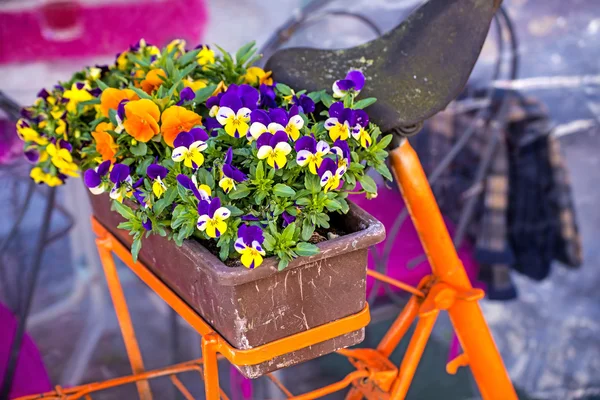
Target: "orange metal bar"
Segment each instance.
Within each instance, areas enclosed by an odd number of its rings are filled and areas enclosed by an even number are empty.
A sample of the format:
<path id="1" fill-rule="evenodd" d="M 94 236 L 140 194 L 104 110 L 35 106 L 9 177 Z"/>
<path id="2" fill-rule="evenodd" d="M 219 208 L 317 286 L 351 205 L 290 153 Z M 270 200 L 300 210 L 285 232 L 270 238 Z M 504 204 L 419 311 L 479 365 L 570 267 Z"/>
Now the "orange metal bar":
<path id="1" fill-rule="evenodd" d="M 408 210 L 423 245 L 434 275 L 453 286 L 466 289 L 472 288 L 463 266 L 457 254 L 417 155 L 408 142 L 404 139 L 399 147 L 390 152 L 390 158 L 394 174 L 398 182 Z M 483 398 L 487 400 L 505 400 L 518 399 L 478 303 L 474 301 L 457 301 L 447 310 L 464 350 L 468 357 L 470 366 Z"/>
<path id="2" fill-rule="evenodd" d="M 371 374 L 367 371 L 354 371 L 346 376 L 343 380 L 335 383 L 315 390 L 298 396 L 292 397 L 288 400 L 311 400 L 319 398 L 336 392 L 343 389 L 351 384 L 354 380 L 364 378 L 366 378 Z"/>
<path id="3" fill-rule="evenodd" d="M 171 375 L 170 378 L 173 384 L 180 392 L 184 397 L 187 400 L 194 400 L 193 396 L 191 394 L 188 390 L 183 384 L 177 377 L 176 375 Z"/>
<path id="4" fill-rule="evenodd" d="M 234 365 L 252 365 L 270 360 L 277 356 L 295 351 L 365 327 L 370 321 L 370 314 L 367 304 L 364 309 L 358 313 L 272 342 L 252 349 L 240 350 L 233 347 L 224 339 L 218 335 L 218 344 L 217 351 L 225 356 Z M 196 312 L 141 263 L 133 261 L 130 251 L 115 238 L 96 220 L 92 217 L 92 226 L 94 231 L 98 236 L 111 241 L 112 251 L 144 282 L 168 304 L 185 320 L 203 336 L 213 332 L 212 327 L 205 322 Z"/>
<path id="5" fill-rule="evenodd" d="M 274 374 L 270 373 L 268 373 L 267 376 L 285 395 L 289 397 L 293 397 L 293 394 L 280 382 L 278 378 L 276 378 Z"/>
<path id="6" fill-rule="evenodd" d="M 206 400 L 219 400 L 219 379 L 218 374 L 217 351 L 219 340 L 217 333 L 210 333 L 203 336 L 201 340 L 201 345 L 204 362 L 204 379 Z"/>
<path id="7" fill-rule="evenodd" d="M 367 269 L 367 275 L 371 276 L 377 279 L 390 284 L 406 291 L 414 295 L 421 297 L 425 297 L 425 294 L 420 290 L 414 287 L 400 281 L 387 276 L 383 274 L 373 270 Z"/>
<path id="8" fill-rule="evenodd" d="M 111 252 L 111 241 L 108 239 L 97 239 L 96 241 L 100 257 L 115 310 L 125 345 L 127 354 L 134 374 L 142 373 L 145 371 L 143 362 L 128 309 L 126 301 L 115 264 Z M 152 400 L 152 395 L 148 381 L 140 381 L 136 383 L 139 395 L 141 400 Z"/>
<path id="9" fill-rule="evenodd" d="M 437 313 L 433 313 L 419 319 L 412 337 L 401 364 L 398 377 L 392 387 L 390 400 L 401 400 L 405 398 L 415 373 L 417 367 L 427 343 L 434 325 L 437 318 Z"/>
<path id="10" fill-rule="evenodd" d="M 417 297 L 412 296 L 402 311 L 394 322 L 390 327 L 378 345 L 377 350 L 382 354 L 389 358 L 392 353 L 395 349 L 414 321 L 417 315 L 419 309 L 420 303 Z"/>

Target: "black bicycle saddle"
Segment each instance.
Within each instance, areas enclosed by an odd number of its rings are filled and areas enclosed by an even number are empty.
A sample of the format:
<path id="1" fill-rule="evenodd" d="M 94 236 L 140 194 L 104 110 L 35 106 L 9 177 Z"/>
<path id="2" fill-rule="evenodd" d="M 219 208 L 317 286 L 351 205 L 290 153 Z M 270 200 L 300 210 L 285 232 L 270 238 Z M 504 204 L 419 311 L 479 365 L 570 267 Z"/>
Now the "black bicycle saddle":
<path id="1" fill-rule="evenodd" d="M 356 69 L 361 70 L 368 79 L 360 98 L 375 97 L 379 100 L 367 109 L 372 121 L 379 125 L 383 131 L 412 126 L 444 109 L 463 89 L 479 55 L 495 12 L 502 0 L 429 0 L 416 10 L 398 26 L 383 36 L 365 44 L 348 49 L 328 50 L 305 48 L 291 48 L 278 51 L 267 61 L 266 70 L 272 70 L 274 79 L 297 89 L 303 88 L 310 91 L 331 88 L 335 80 L 344 78 L 347 72 Z"/>

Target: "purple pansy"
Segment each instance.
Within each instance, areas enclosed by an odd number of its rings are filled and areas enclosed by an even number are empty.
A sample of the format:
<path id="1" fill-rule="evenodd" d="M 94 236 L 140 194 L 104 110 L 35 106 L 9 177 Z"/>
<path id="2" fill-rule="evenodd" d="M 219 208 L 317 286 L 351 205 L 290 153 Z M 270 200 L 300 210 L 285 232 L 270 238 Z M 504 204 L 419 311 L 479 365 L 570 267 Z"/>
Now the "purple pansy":
<path id="1" fill-rule="evenodd" d="M 118 164 L 114 164 L 113 168 L 110 173 L 109 178 L 114 185 L 110 193 L 110 197 L 115 200 L 122 202 L 125 197 L 129 197 L 132 193 L 132 179 L 130 175 L 130 166 L 123 164 L 116 163 Z"/>
<path id="2" fill-rule="evenodd" d="M 206 185 L 198 185 L 196 179 L 195 175 L 191 178 L 183 174 L 179 174 L 176 178 L 179 184 L 180 184 L 186 189 L 192 191 L 194 195 L 198 200 L 202 200 L 210 202 L 210 197 L 211 193 L 210 188 Z"/>
<path id="3" fill-rule="evenodd" d="M 330 150 L 330 146 L 324 141 L 317 142 L 314 136 L 304 136 L 297 141 L 295 145 L 295 149 L 297 153 L 296 161 L 299 166 L 309 166 L 309 171 L 313 174 L 317 174 L 317 168 L 320 166 L 324 156 L 328 154 Z"/>
<path id="4" fill-rule="evenodd" d="M 362 147 L 367 148 L 372 144 L 372 139 L 369 133 L 366 129 L 369 123 L 369 118 L 367 113 L 363 110 L 359 109 L 353 111 L 351 126 L 352 131 L 351 132 L 352 136 L 359 142 Z"/>
<path id="5" fill-rule="evenodd" d="M 259 266 L 263 261 L 263 256 L 266 254 L 262 246 L 264 239 L 263 231 L 260 227 L 251 225 L 250 226 L 243 224 L 238 228 L 238 238 L 236 241 L 234 246 L 237 252 L 241 254 L 241 260 L 240 260 L 245 267 L 252 269 Z"/>
<path id="6" fill-rule="evenodd" d="M 248 214 L 243 216 L 240 218 L 244 221 L 259 221 L 261 220 L 257 217 L 251 214 Z"/>
<path id="7" fill-rule="evenodd" d="M 285 211 L 281 214 L 283 221 L 283 227 L 287 227 L 289 224 L 293 223 L 296 219 L 296 217 L 290 214 L 286 211 Z"/>
<path id="8" fill-rule="evenodd" d="M 95 88 L 87 91 L 94 97 L 99 97 L 102 93 L 102 89 L 98 88 Z"/>
<path id="9" fill-rule="evenodd" d="M 260 96 L 260 102 L 259 106 L 264 109 L 268 109 L 277 107 L 276 98 L 275 85 L 271 85 L 261 84 L 259 88 Z"/>
<path id="10" fill-rule="evenodd" d="M 131 100 L 125 99 L 124 99 L 120 101 L 118 106 L 117 109 L 117 114 L 120 120 L 123 121 L 125 117 L 125 105 Z"/>
<path id="11" fill-rule="evenodd" d="M 333 144 L 330 151 L 338 156 L 338 166 L 345 166 L 346 168 L 350 165 L 351 159 L 351 152 L 348 144 L 346 141 L 338 139 Z"/>
<path id="12" fill-rule="evenodd" d="M 226 220 L 230 217 L 231 213 L 226 207 L 222 207 L 219 197 L 215 197 L 212 201 L 201 200 L 198 205 L 198 211 L 199 217 L 197 223 L 197 227 L 200 231 L 204 231 L 211 238 L 215 238 L 219 237 L 226 232 L 227 228 Z"/>
<path id="13" fill-rule="evenodd" d="M 29 163 L 34 164 L 35 164 L 39 161 L 40 155 L 39 151 L 35 148 L 30 148 L 24 151 L 24 153 L 25 157 Z"/>
<path id="14" fill-rule="evenodd" d="M 180 106 L 189 101 L 194 100 L 195 96 L 194 90 L 189 87 L 186 87 L 181 90 L 180 95 L 180 101 L 176 104 Z"/>
<path id="15" fill-rule="evenodd" d="M 96 168 L 85 171 L 84 176 L 84 181 L 86 185 L 89 189 L 91 193 L 97 195 L 105 192 L 106 188 L 102 178 L 107 174 L 110 168 L 111 162 L 112 161 L 108 160 L 103 162 Z"/>
<path id="16" fill-rule="evenodd" d="M 154 195 L 158 198 L 162 197 L 167 189 L 166 185 L 163 181 L 168 174 L 168 169 L 158 164 L 153 163 L 147 167 L 146 173 L 148 177 L 152 182 L 152 188 Z"/>
<path id="17" fill-rule="evenodd" d="M 38 99 L 39 98 L 46 99 L 50 96 L 49 92 L 45 89 L 41 89 L 37 94 Z"/>
<path id="18" fill-rule="evenodd" d="M 225 193 L 229 193 L 231 190 L 235 189 L 235 184 L 243 181 L 247 180 L 247 176 L 242 172 L 232 165 L 233 153 L 233 149 L 230 147 L 226 153 L 223 165 L 221 169 L 221 178 L 219 182 L 219 186 L 223 189 Z"/>
<path id="19" fill-rule="evenodd" d="M 294 96 L 292 99 L 293 104 L 294 104 L 299 107 L 300 111 L 305 114 L 309 114 L 314 112 L 315 110 L 315 104 L 313 100 L 308 96 L 305 94 L 303 94 L 298 97 L 299 96 Z"/>
<path id="20" fill-rule="evenodd" d="M 280 131 L 285 131 L 285 127 L 279 123 L 272 120 L 270 114 L 265 111 L 260 109 L 255 109 L 250 115 L 250 119 L 251 125 L 247 137 L 251 141 L 259 138 L 263 133 L 267 132 L 274 134 Z M 275 112 L 273 115 L 281 121 L 285 121 L 287 114 L 285 110 L 281 110 L 282 113 Z M 273 109 L 270 111 L 274 112 L 277 109 Z"/>
<path id="21" fill-rule="evenodd" d="M 348 91 L 352 90 L 356 93 L 360 92 L 364 86 L 365 82 L 365 77 L 362 72 L 357 70 L 353 70 L 348 73 L 344 79 L 335 81 L 333 85 L 333 96 L 337 98 L 341 98 L 348 93 Z"/>
<path id="22" fill-rule="evenodd" d="M 346 170 L 346 167 L 338 167 L 337 163 L 333 160 L 329 158 L 325 158 L 321 164 L 318 170 L 318 174 L 320 178 L 320 183 L 323 188 L 325 193 L 331 190 L 336 190 L 339 186 L 341 182 L 341 179 Z"/>
<path id="23" fill-rule="evenodd" d="M 147 231 L 151 231 L 152 229 L 152 222 L 150 218 L 147 218 L 145 222 L 144 220 L 142 223 L 142 225 Z"/>
<path id="24" fill-rule="evenodd" d="M 258 138 L 257 143 L 258 152 L 257 155 L 258 159 L 267 159 L 267 164 L 276 169 L 283 168 L 287 162 L 287 156 L 291 151 L 292 149 L 288 142 L 289 138 L 285 131 L 279 131 L 273 135 L 269 132 L 265 132 Z"/>

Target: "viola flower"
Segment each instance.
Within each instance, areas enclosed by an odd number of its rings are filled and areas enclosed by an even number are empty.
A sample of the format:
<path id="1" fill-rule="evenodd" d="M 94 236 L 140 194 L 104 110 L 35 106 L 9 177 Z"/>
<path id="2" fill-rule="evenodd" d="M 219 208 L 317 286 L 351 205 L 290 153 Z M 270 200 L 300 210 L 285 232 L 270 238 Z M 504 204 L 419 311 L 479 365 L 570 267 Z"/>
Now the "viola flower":
<path id="1" fill-rule="evenodd" d="M 271 76 L 273 71 L 265 71 L 259 67 L 253 66 L 248 68 L 246 73 L 244 77 L 245 82 L 252 85 L 256 84 L 257 86 L 264 84 L 269 85 L 273 85 L 273 80 Z"/>
<path id="2" fill-rule="evenodd" d="M 78 104 L 85 101 L 92 100 L 94 97 L 89 93 L 90 87 L 87 82 L 77 82 L 73 83 L 71 89 L 65 91 L 63 95 L 63 99 L 68 99 L 68 102 L 66 108 L 68 112 L 75 112 Z"/>
<path id="3" fill-rule="evenodd" d="M 147 221 L 142 221 L 142 225 L 146 231 L 151 231 L 152 229 L 152 222 L 150 218 L 149 217 L 145 220 Z"/>
<path id="4" fill-rule="evenodd" d="M 242 224 L 238 229 L 238 238 L 236 241 L 234 246 L 237 252 L 241 254 L 241 261 L 244 266 L 250 269 L 260 266 L 266 253 L 262 247 L 262 244 L 264 240 L 264 236 L 260 227 L 256 226 L 249 226 Z"/>
<path id="5" fill-rule="evenodd" d="M 285 131 L 285 128 L 280 124 L 272 121 L 266 111 L 260 109 L 256 109 L 250 114 L 250 118 L 251 124 L 247 138 L 251 141 L 254 139 L 258 139 L 263 133 L 268 132 L 274 134 L 280 131 Z"/>
<path id="6" fill-rule="evenodd" d="M 109 110 L 112 109 L 117 110 L 119 106 L 123 100 L 138 100 L 139 98 L 137 94 L 133 90 L 129 89 L 124 89 L 106 88 L 102 93 L 101 97 L 100 108 L 101 112 L 104 117 L 109 117 Z"/>
<path id="7" fill-rule="evenodd" d="M 207 81 L 202 79 L 193 80 L 190 78 L 186 79 L 183 79 L 182 82 L 184 85 L 184 87 L 186 87 L 190 88 L 195 92 L 207 86 Z"/>
<path id="8" fill-rule="evenodd" d="M 276 98 L 275 87 L 276 86 L 272 85 L 261 84 L 259 88 L 260 96 L 260 102 L 259 107 L 265 109 L 277 108 Z"/>
<path id="9" fill-rule="evenodd" d="M 198 200 L 204 200 L 210 202 L 211 190 L 209 186 L 204 184 L 198 185 L 195 175 L 190 178 L 183 174 L 179 174 L 176 179 L 177 179 L 178 183 L 182 185 L 185 189 L 192 191 L 195 196 Z"/>
<path id="10" fill-rule="evenodd" d="M 254 88 L 248 85 L 230 85 L 226 92 L 221 96 L 217 96 L 219 100 L 219 105 L 217 110 L 213 105 L 211 108 L 211 116 L 216 116 L 217 120 L 224 128 L 227 134 L 233 137 L 238 138 L 246 136 L 249 130 L 250 112 L 257 107 L 259 96 L 259 92 Z"/>
<path id="11" fill-rule="evenodd" d="M 40 167 L 36 167 L 31 170 L 30 175 L 34 182 L 38 184 L 43 182 L 50 187 L 53 187 L 61 185 L 65 182 L 57 176 L 52 175 L 43 171 Z"/>
<path id="12" fill-rule="evenodd" d="M 39 151 L 39 149 L 34 146 L 30 146 L 25 149 L 24 154 L 24 155 L 28 162 L 35 165 L 36 164 L 41 162 L 45 162 L 48 158 L 48 155 L 46 151 Z"/>
<path id="13" fill-rule="evenodd" d="M 161 198 L 166 191 L 167 187 L 163 181 L 168 174 L 168 169 L 158 164 L 153 163 L 147 167 L 146 172 L 147 176 L 152 182 L 152 189 L 154 194 L 157 198 Z"/>
<path id="14" fill-rule="evenodd" d="M 187 132 L 183 132 L 178 135 L 174 142 L 175 148 L 172 153 L 172 160 L 176 162 L 183 162 L 186 167 L 196 169 L 200 167 L 204 162 L 204 156 L 202 153 L 207 147 L 208 134 L 202 128 L 195 128 Z"/>
<path id="15" fill-rule="evenodd" d="M 141 82 L 141 87 L 144 92 L 151 94 L 155 90 L 159 88 L 164 82 L 164 78 L 166 79 L 167 76 L 164 70 L 160 69 L 153 69 L 148 72 L 145 78 Z"/>
<path id="16" fill-rule="evenodd" d="M 194 91 L 190 88 L 188 87 L 184 87 L 179 94 L 180 98 L 180 101 L 176 104 L 179 106 L 183 105 L 184 103 L 195 99 L 195 95 Z"/>
<path id="17" fill-rule="evenodd" d="M 167 53 L 171 53 L 172 51 L 176 49 L 175 53 L 174 51 L 174 56 L 179 56 L 185 53 L 185 47 L 186 43 L 185 40 L 179 39 L 175 39 L 170 42 L 166 47 Z"/>
<path id="18" fill-rule="evenodd" d="M 129 101 L 124 107 L 126 118 L 123 125 L 127 133 L 139 142 L 147 142 L 160 132 L 158 122 L 160 118 L 160 111 L 157 105 L 152 100 L 146 99 Z"/>
<path id="19" fill-rule="evenodd" d="M 221 187 L 226 194 L 235 188 L 235 184 L 247 180 L 247 176 L 231 164 L 233 155 L 233 149 L 229 148 L 226 154 L 224 164 L 221 169 L 221 178 L 219 182 L 219 186 Z"/>
<path id="20" fill-rule="evenodd" d="M 296 218 L 296 217 L 290 214 L 286 211 L 285 211 L 281 214 L 283 221 L 282 226 L 285 227 L 294 222 L 295 222 Z"/>
<path id="21" fill-rule="evenodd" d="M 141 190 L 137 189 L 133 191 L 133 196 L 144 209 L 151 207 L 149 196 L 146 196 Z"/>
<path id="22" fill-rule="evenodd" d="M 267 164 L 276 169 L 279 169 L 284 167 L 287 161 L 287 155 L 292 151 L 291 147 L 288 143 L 288 136 L 284 131 L 280 131 L 273 135 L 268 132 L 263 133 L 257 140 L 257 146 L 258 150 L 257 157 L 262 160 L 263 159 L 267 159 Z"/>
<path id="23" fill-rule="evenodd" d="M 313 100 L 308 96 L 305 94 L 303 94 L 299 96 L 301 97 L 295 96 L 292 99 L 293 104 L 299 107 L 300 111 L 305 114 L 309 114 L 314 112 L 315 110 L 315 104 Z"/>
<path id="24" fill-rule="evenodd" d="M 338 159 L 338 167 L 343 167 L 347 169 L 351 162 L 351 152 L 347 142 L 338 138 L 333 144 L 331 148 L 331 153 L 336 154 Z"/>
<path id="25" fill-rule="evenodd" d="M 349 72 L 343 80 L 338 80 L 334 82 L 333 87 L 333 97 L 341 98 L 351 91 L 357 94 L 361 91 L 364 86 L 365 82 L 365 77 L 362 72 L 357 70 L 354 70 Z"/>
<path id="26" fill-rule="evenodd" d="M 363 110 L 353 110 L 353 118 L 352 125 L 353 123 L 352 133 L 351 133 L 355 140 L 357 140 L 363 148 L 368 148 L 372 143 L 372 139 L 369 133 L 366 129 L 369 123 L 369 118 L 367 113 Z"/>
<path id="27" fill-rule="evenodd" d="M 100 78 L 103 71 L 101 68 L 95 67 L 90 67 L 88 70 L 88 75 L 90 79 L 95 80 L 99 79 Z"/>
<path id="28" fill-rule="evenodd" d="M 326 193 L 330 190 L 336 190 L 339 186 L 341 182 L 341 179 L 346 170 L 346 167 L 338 167 L 335 161 L 329 158 L 325 158 L 318 169 L 318 173 L 320 177 L 320 183 Z"/>
<path id="29" fill-rule="evenodd" d="M 122 203 L 125 197 L 131 197 L 132 191 L 132 179 L 130 175 L 130 169 L 128 165 L 122 164 L 114 164 L 114 165 L 110 173 L 109 179 L 114 185 L 110 192 L 110 198 Z"/>
<path id="30" fill-rule="evenodd" d="M 278 108 L 270 110 L 269 114 L 270 120 L 283 126 L 285 132 L 295 141 L 297 140 L 300 134 L 300 129 L 304 126 L 304 121 L 298 113 L 299 111 L 297 106 L 293 105 L 287 113 L 286 110 L 282 108 Z"/>
<path id="31" fill-rule="evenodd" d="M 105 192 L 107 188 L 106 182 L 103 182 L 103 177 L 108 173 L 111 163 L 110 161 L 104 161 L 98 166 L 94 169 L 90 169 L 84 172 L 84 182 L 89 189 L 92 194 L 97 195 Z"/>
<path id="32" fill-rule="evenodd" d="M 200 231 L 204 231 L 211 238 L 218 238 L 227 231 L 227 224 L 225 221 L 230 217 L 231 213 L 226 207 L 221 207 L 220 198 L 216 197 L 211 201 L 201 200 L 198 205 L 198 209 L 199 217 L 197 223 L 197 227 Z"/>
<path id="33" fill-rule="evenodd" d="M 210 64 L 214 64 L 215 62 L 215 55 L 214 51 L 209 48 L 209 46 L 205 45 L 200 45 L 195 48 L 197 49 L 201 49 L 196 58 L 199 65 L 204 66 Z"/>
<path id="34" fill-rule="evenodd" d="M 329 110 L 329 117 L 325 122 L 324 126 L 329 132 L 330 139 L 333 141 L 340 139 L 347 140 L 350 132 L 350 123 L 352 122 L 353 114 L 353 110 L 344 107 L 343 103 L 337 102 L 332 104 Z"/>
<path id="35" fill-rule="evenodd" d="M 324 141 L 317 142 L 313 136 L 306 136 L 301 138 L 296 142 L 295 147 L 297 154 L 296 160 L 297 164 L 303 167 L 308 165 L 309 171 L 313 174 L 317 175 L 317 169 L 321 164 L 324 156 L 328 154 L 330 150 L 330 146 Z"/>
<path id="36" fill-rule="evenodd" d="M 23 119 L 19 119 L 16 125 L 17 133 L 21 140 L 25 142 L 34 142 L 37 144 L 42 146 L 47 144 L 48 140 L 44 137 L 39 135 L 41 134 L 35 130 Z"/>
<path id="37" fill-rule="evenodd" d="M 202 117 L 196 113 L 180 106 L 174 105 L 165 110 L 162 115 L 161 122 L 161 131 L 165 141 L 170 147 L 174 147 L 174 139 L 182 132 L 189 132 L 194 126 L 201 125 L 202 121 Z"/>
<path id="38" fill-rule="evenodd" d="M 100 122 L 96 127 L 94 132 L 92 132 L 92 136 L 96 144 L 96 150 L 101 156 L 104 161 L 109 160 L 114 163 L 116 160 L 115 156 L 119 148 L 118 144 L 116 144 L 113 137 L 108 131 L 114 130 L 113 124 L 109 122 Z"/>
<path id="39" fill-rule="evenodd" d="M 67 144 L 70 148 L 70 146 L 67 141 L 65 147 L 57 146 L 53 143 L 49 143 L 46 148 L 46 150 L 51 159 L 52 164 L 63 174 L 75 177 L 79 176 L 77 173 L 78 167 L 73 161 L 73 159 L 69 149 L 66 148 Z"/>

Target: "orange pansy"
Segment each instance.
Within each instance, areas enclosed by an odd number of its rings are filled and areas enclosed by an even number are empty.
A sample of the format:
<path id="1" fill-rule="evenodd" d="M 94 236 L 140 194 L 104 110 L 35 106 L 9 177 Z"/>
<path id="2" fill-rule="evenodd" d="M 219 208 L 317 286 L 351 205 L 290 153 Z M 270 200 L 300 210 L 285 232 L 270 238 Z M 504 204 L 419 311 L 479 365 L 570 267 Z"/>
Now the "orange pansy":
<path id="1" fill-rule="evenodd" d="M 175 139 L 180 132 L 186 132 L 190 130 L 195 126 L 201 124 L 201 116 L 192 111 L 191 111 L 179 106 L 171 106 L 163 112 L 161 120 L 161 130 L 164 139 L 167 144 L 172 147 Z"/>
<path id="2" fill-rule="evenodd" d="M 94 132 L 91 133 L 96 143 L 96 149 L 102 157 L 103 161 L 110 160 L 113 164 L 116 160 L 115 156 L 118 150 L 119 146 L 115 143 L 114 139 L 111 134 L 106 131 L 110 130 L 114 130 L 113 124 L 109 122 L 100 122 L 96 127 Z"/>
<path id="3" fill-rule="evenodd" d="M 146 93 L 150 94 L 156 89 L 163 84 L 164 80 L 160 78 L 162 77 L 166 78 L 166 73 L 161 69 L 155 69 L 148 72 L 145 78 L 141 83 L 141 87 Z"/>
<path id="4" fill-rule="evenodd" d="M 129 89 L 122 89 L 108 88 L 102 92 L 101 99 L 100 108 L 102 113 L 105 117 L 109 117 L 109 109 L 117 110 L 119 103 L 123 100 L 136 100 L 140 98 L 137 95 L 133 90 Z"/>
<path id="5" fill-rule="evenodd" d="M 142 99 L 140 100 L 130 101 L 125 106 L 125 115 L 126 117 L 123 125 L 127 133 L 133 137 L 138 141 L 143 142 L 147 142 L 160 132 L 158 122 L 160 118 L 160 111 L 157 105 L 152 101 L 148 99 Z"/>

